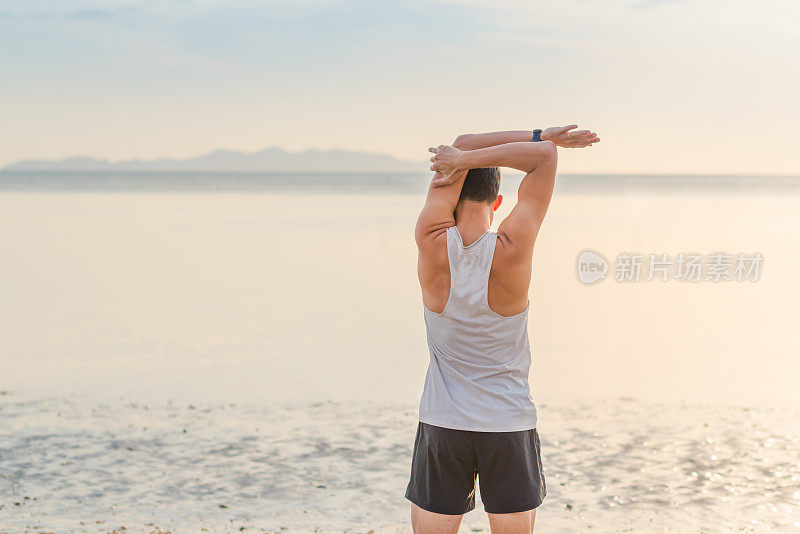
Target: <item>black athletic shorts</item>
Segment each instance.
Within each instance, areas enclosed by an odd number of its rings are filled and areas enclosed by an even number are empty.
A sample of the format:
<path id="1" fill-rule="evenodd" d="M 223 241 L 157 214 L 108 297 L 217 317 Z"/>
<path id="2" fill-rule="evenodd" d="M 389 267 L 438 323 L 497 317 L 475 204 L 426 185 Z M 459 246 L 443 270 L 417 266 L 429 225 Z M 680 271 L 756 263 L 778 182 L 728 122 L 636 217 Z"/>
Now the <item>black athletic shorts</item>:
<path id="1" fill-rule="evenodd" d="M 538 507 L 547 495 L 540 454 L 540 442 L 536 429 L 508 432 L 485 432 L 450 429 L 419 422 L 414 445 L 411 474 L 405 497 L 423 509 L 440 514 L 461 515 L 475 508 L 475 480 L 479 476 L 481 498 L 487 513 L 512 513 L 530 510 Z"/>

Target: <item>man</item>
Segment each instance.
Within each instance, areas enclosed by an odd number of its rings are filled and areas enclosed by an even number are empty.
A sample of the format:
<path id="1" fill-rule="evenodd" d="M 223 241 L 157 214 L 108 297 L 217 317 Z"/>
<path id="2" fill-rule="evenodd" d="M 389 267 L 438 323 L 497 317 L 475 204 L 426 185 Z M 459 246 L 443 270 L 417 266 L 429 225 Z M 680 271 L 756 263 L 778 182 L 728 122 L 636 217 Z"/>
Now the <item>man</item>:
<path id="1" fill-rule="evenodd" d="M 545 495 L 536 412 L 528 381 L 531 358 L 527 331 L 528 301 L 534 244 L 553 193 L 557 162 L 556 146 L 582 148 L 600 141 L 595 133 L 571 125 L 543 130 L 499 132 L 459 136 L 451 146 L 431 147 L 434 176 L 414 232 L 418 248 L 418 275 L 422 291 L 430 360 L 421 401 L 407 498 L 412 501 L 411 523 L 415 534 L 456 534 L 464 513 L 474 509 L 475 481 L 479 477 L 481 495 L 493 534 L 531 533 L 537 509 Z M 495 232 L 488 231 L 501 201 L 499 167 L 508 167 L 527 172 L 519 188 L 517 204 Z"/>

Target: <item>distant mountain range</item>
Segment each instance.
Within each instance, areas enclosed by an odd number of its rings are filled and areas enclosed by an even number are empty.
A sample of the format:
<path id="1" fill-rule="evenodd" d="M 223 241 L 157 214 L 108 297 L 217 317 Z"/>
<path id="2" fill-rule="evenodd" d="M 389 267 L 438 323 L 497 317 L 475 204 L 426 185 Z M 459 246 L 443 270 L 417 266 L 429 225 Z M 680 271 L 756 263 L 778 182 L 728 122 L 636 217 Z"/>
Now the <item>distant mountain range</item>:
<path id="1" fill-rule="evenodd" d="M 214 172 L 218 171 L 283 172 L 410 172 L 427 171 L 427 166 L 423 161 L 417 162 L 397 159 L 390 155 L 342 150 L 320 150 L 312 149 L 297 153 L 289 152 L 273 146 L 254 153 L 220 150 L 194 158 L 184 159 L 168 159 L 111 161 L 89 157 L 73 157 L 61 160 L 23 160 L 3 167 L 0 172 L 27 171 L 193 171 Z"/>

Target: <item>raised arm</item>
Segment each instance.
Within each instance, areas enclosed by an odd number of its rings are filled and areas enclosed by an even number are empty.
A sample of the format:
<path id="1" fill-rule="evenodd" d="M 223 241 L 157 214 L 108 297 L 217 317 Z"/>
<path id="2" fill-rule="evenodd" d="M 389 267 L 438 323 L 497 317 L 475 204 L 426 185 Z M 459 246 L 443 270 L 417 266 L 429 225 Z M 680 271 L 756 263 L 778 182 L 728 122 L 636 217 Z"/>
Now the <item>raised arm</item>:
<path id="1" fill-rule="evenodd" d="M 429 187 L 426 202 L 418 218 L 415 234 L 418 246 L 434 239 L 455 223 L 454 213 L 467 172 L 470 168 L 491 167 L 509 167 L 527 172 L 533 171 L 540 160 L 544 159 L 545 155 L 555 150 L 555 145 L 549 141 L 535 143 L 529 142 L 513 142 L 467 151 L 444 145 L 428 150 L 436 155 L 430 159 L 435 163 L 430 168 L 436 172 Z M 474 146 L 506 138 L 519 137 L 520 132 L 497 132 L 489 134 L 476 134 L 471 141 L 464 141 L 462 135 L 454 142 L 457 144 L 470 143 Z M 532 135 L 529 131 L 528 138 Z"/>
<path id="2" fill-rule="evenodd" d="M 551 140 L 542 142 L 516 142 L 468 151 L 464 151 L 451 147 L 441 147 L 432 150 L 436 153 L 432 170 L 441 172 L 444 176 L 439 181 L 445 181 L 471 168 L 494 167 L 509 167 L 527 173 L 519 188 L 517 205 L 513 208 L 511 213 L 501 224 L 498 229 L 498 235 L 503 245 L 508 251 L 521 258 L 530 257 L 535 239 L 549 204 L 553 192 L 557 162 L 557 147 Z M 462 177 L 456 181 L 459 190 L 464 181 Z M 441 188 L 450 188 L 455 184 L 445 184 Z"/>
<path id="3" fill-rule="evenodd" d="M 415 233 L 418 243 L 441 234 L 454 223 L 454 212 L 468 169 L 498 166 L 518 169 L 530 174 L 537 170 L 537 165 L 547 159 L 548 153 L 555 162 L 554 145 L 567 148 L 584 148 L 600 141 L 597 135 L 589 130 L 576 130 L 577 125 L 550 127 L 540 132 L 541 143 L 533 143 L 534 130 L 503 131 L 477 134 L 465 134 L 457 137 L 452 147 L 444 146 L 429 150 L 437 155 L 430 159 L 435 163 L 430 169 L 437 171 L 431 182 L 425 205 L 418 219 Z M 526 175 L 523 185 L 527 182 L 544 182 L 520 188 L 521 195 L 539 197 L 547 195 L 546 180 L 529 179 Z M 540 211 L 543 219 L 546 204 Z M 465 160 L 461 154 L 468 154 Z"/>
<path id="4" fill-rule="evenodd" d="M 516 142 L 527 142 L 536 141 L 534 132 L 539 132 L 539 130 L 523 130 L 521 131 L 504 131 L 476 134 L 466 134 L 458 136 L 452 146 L 461 150 L 474 150 L 504 144 Z M 539 140 L 544 141 L 552 141 L 558 146 L 565 148 L 584 148 L 600 141 L 597 135 L 589 130 L 575 130 L 578 126 L 573 124 L 559 127 L 550 127 L 540 131 Z"/>
<path id="5" fill-rule="evenodd" d="M 459 171 L 455 171 L 446 176 L 441 172 L 436 172 L 429 186 L 425 204 L 418 218 L 415 230 L 415 239 L 419 247 L 429 244 L 449 228 L 455 224 L 455 210 L 468 170 L 464 169 Z M 447 180 L 447 184 L 439 185 L 443 180 Z"/>
<path id="6" fill-rule="evenodd" d="M 441 146 L 436 149 L 429 149 L 437 155 L 432 158 L 434 163 L 430 169 L 440 172 L 446 177 L 452 176 L 461 171 L 475 168 L 498 167 L 507 167 L 523 171 L 527 173 L 533 172 L 540 164 L 548 159 L 555 151 L 555 145 L 551 140 L 541 142 L 514 142 L 473 150 L 460 150 L 454 147 Z"/>
<path id="7" fill-rule="evenodd" d="M 514 142 L 529 142 L 533 141 L 533 130 L 524 130 L 522 131 L 504 131 L 476 134 L 466 134 L 458 136 L 453 143 L 452 146 L 463 151 L 469 151 Z"/>

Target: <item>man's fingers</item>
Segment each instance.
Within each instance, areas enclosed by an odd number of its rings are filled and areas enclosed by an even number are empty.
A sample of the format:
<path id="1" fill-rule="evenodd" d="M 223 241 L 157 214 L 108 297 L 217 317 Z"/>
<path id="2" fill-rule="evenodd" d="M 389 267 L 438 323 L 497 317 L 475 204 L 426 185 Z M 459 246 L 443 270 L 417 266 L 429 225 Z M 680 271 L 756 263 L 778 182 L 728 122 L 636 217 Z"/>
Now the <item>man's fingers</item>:
<path id="1" fill-rule="evenodd" d="M 439 148 L 433 147 L 429 147 L 428 151 L 432 153 L 437 154 L 439 150 Z"/>
<path id="2" fill-rule="evenodd" d="M 581 148 L 591 146 L 596 143 L 599 142 L 599 138 L 594 137 L 596 138 L 593 138 L 582 141 L 576 145 L 576 147 Z"/>
<path id="3" fill-rule="evenodd" d="M 570 130 L 577 128 L 577 125 L 571 124 L 573 125 L 570 125 L 564 126 L 560 128 L 559 133 L 566 133 Z"/>
<path id="4" fill-rule="evenodd" d="M 580 144 L 582 145 L 595 143 L 595 142 L 599 141 L 599 138 L 592 136 L 585 136 L 583 137 L 577 138 L 573 138 L 573 141 L 572 139 L 573 144 Z"/>
<path id="5" fill-rule="evenodd" d="M 458 173 L 450 173 L 446 174 L 442 172 L 439 168 L 439 163 L 432 165 L 431 169 L 437 171 L 431 182 L 432 187 L 440 187 L 449 185 L 455 182 L 458 177 Z"/>
<path id="6" fill-rule="evenodd" d="M 591 134 L 591 135 L 580 138 L 573 137 L 572 139 L 566 141 L 566 142 L 563 146 L 566 148 L 584 148 L 593 145 L 601 140 L 595 134 Z"/>
<path id="7" fill-rule="evenodd" d="M 595 134 L 589 131 L 585 131 L 582 133 L 573 133 L 563 142 L 567 143 L 567 146 L 575 146 L 582 143 L 589 142 L 595 138 Z"/>

